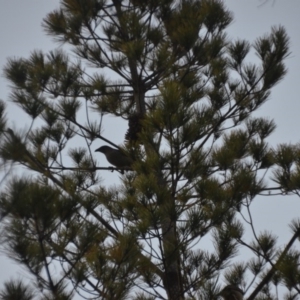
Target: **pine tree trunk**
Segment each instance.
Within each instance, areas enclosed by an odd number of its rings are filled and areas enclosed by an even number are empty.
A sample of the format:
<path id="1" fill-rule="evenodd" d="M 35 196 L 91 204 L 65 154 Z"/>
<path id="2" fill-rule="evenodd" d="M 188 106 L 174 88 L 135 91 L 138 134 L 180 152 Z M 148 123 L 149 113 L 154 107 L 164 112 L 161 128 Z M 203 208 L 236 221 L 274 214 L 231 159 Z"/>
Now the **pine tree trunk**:
<path id="1" fill-rule="evenodd" d="M 164 260 L 165 274 L 164 285 L 170 300 L 180 300 L 184 299 L 183 294 L 181 282 L 181 278 L 179 261 L 179 252 L 176 234 L 176 223 L 169 218 L 166 218 L 162 225 L 162 229 L 163 235 L 162 233 L 164 252 Z"/>
<path id="2" fill-rule="evenodd" d="M 166 218 L 162 222 L 162 238 L 164 257 L 163 256 L 164 261 L 165 275 L 163 282 L 165 288 L 167 292 L 168 298 L 171 300 L 184 300 L 182 285 L 180 269 L 180 257 L 177 238 L 176 231 L 176 222 L 171 219 L 170 215 L 176 215 L 173 197 L 167 197 L 167 199 L 163 199 L 161 205 L 165 206 Z M 142 115 L 146 113 L 145 104 L 145 90 L 142 84 L 139 83 L 135 85 L 134 99 L 136 104 L 137 112 Z M 158 184 L 164 189 L 166 184 L 163 178 L 162 173 L 158 177 Z M 136 67 L 130 67 L 131 71 L 134 76 L 137 68 Z M 137 75 L 132 77 L 137 79 L 133 82 L 138 82 Z"/>

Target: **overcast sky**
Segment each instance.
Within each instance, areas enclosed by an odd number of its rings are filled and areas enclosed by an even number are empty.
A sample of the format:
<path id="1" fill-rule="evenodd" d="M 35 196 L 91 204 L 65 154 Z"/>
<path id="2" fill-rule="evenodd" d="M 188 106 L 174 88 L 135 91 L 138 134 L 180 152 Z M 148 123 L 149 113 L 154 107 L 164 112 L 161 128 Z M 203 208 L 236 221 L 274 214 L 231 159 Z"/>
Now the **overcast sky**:
<path id="1" fill-rule="evenodd" d="M 300 23 L 300 0 L 271 0 L 267 1 L 251 0 L 225 0 L 225 4 L 234 14 L 234 21 L 227 31 L 230 38 L 243 38 L 253 42 L 256 38 L 268 33 L 273 25 L 284 25 L 291 39 L 291 54 L 287 61 L 288 73 L 282 82 L 273 89 L 271 99 L 257 113 L 262 116 L 266 116 L 274 119 L 278 127 L 269 140 L 272 145 L 280 143 L 295 143 L 300 142 L 299 94 L 298 89 L 300 85 L 299 73 L 300 61 L 300 37 L 299 33 Z M 58 7 L 59 1 L 55 0 L 10 0 L 1 2 L 0 19 L 0 38 L 1 42 L 0 53 L 0 63 L 1 71 L 8 57 L 23 57 L 27 58 L 32 50 L 42 50 L 46 52 L 57 47 L 50 37 L 46 36 L 41 27 L 42 20 L 47 13 Z M 291 235 L 288 228 L 288 224 L 292 218 L 299 217 L 300 209 L 300 199 L 295 197 L 261 197 L 254 200 L 253 211 L 254 219 L 257 223 L 259 228 L 271 230 L 278 234 L 282 245 L 288 242 Z M 4 281 L 12 277 L 28 277 L 27 273 L 2 255 L 0 255 L 0 289 Z M 17 127 L 21 122 L 28 126 L 27 121 L 15 106 L 9 105 L 9 118 Z M 6 101 L 8 100 L 9 90 L 8 82 L 1 75 L 0 80 L 0 98 Z M 117 144 L 122 143 L 126 127 L 123 131 L 114 132 L 113 141 Z M 114 121 L 112 118 L 106 122 Z M 104 131 L 104 136 L 108 133 Z"/>

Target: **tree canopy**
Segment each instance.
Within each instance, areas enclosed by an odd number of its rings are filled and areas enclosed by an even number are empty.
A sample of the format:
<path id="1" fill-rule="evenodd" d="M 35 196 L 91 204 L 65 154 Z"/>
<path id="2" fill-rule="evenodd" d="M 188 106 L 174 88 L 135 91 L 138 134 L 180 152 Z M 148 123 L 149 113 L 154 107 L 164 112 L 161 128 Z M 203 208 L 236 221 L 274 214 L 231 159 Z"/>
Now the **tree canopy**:
<path id="1" fill-rule="evenodd" d="M 293 246 L 299 238 L 300 221 L 291 219 L 291 235 L 285 246 L 278 245 L 275 234 L 267 231 L 256 232 L 250 209 L 254 199 L 259 195 L 288 194 L 300 195 L 300 145 L 283 144 L 273 147 L 268 146 L 267 138 L 275 129 L 275 122 L 269 118 L 255 117 L 255 112 L 270 98 L 271 90 L 286 74 L 285 60 L 289 54 L 289 38 L 283 26 L 272 27 L 269 33 L 252 43 L 243 39 L 230 40 L 225 31 L 234 18 L 221 0 L 61 0 L 60 8 L 46 15 L 43 24 L 45 32 L 61 45 L 69 45 L 47 53 L 33 51 L 29 58 L 8 59 L 4 72 L 12 87 L 10 100 L 22 109 L 32 121 L 28 129 L 12 128 L 5 114 L 5 100 L 0 103 L 0 157 L 4 164 L 22 165 L 27 171 L 26 175 L 8 176 L 0 191 L 0 207 L 2 226 L 1 243 L 7 254 L 26 268 L 36 278 L 33 287 L 19 281 L 7 282 L 0 294 L 3 299 L 73 299 L 77 293 L 81 298 L 114 300 L 129 299 L 141 300 L 160 299 L 220 299 L 224 285 L 239 286 L 247 299 L 277 299 L 279 286 L 285 287 L 285 299 L 299 299 L 300 291 L 299 251 Z M 103 120 L 108 114 L 116 118 L 115 128 L 129 126 L 123 141 L 117 141 L 104 133 Z M 101 148 L 113 167 L 103 167 L 104 155 L 94 152 L 100 141 L 112 148 L 128 162 L 120 163 L 107 155 L 110 148 Z M 120 175 L 111 185 L 102 180 L 110 170 Z M 243 248 L 251 251 L 251 258 L 246 260 L 238 255 Z M 256 53 L 260 63 L 249 62 L 248 53 Z M 251 229 L 252 241 L 245 239 L 246 227 Z"/>

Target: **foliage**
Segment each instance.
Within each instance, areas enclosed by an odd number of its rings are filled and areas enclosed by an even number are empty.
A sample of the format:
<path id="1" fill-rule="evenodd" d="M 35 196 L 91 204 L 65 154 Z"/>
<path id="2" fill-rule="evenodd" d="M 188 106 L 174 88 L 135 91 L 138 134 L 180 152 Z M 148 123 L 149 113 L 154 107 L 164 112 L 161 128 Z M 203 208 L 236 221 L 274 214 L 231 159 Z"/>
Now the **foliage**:
<path id="1" fill-rule="evenodd" d="M 299 252 L 291 247 L 299 236 L 299 221 L 293 221 L 291 242 L 281 251 L 272 232 L 255 233 L 250 207 L 256 196 L 276 192 L 280 194 L 298 194 L 300 183 L 300 145 L 280 145 L 273 150 L 265 140 L 276 129 L 273 120 L 254 117 L 253 113 L 269 99 L 271 88 L 281 80 L 286 72 L 284 60 L 289 54 L 289 39 L 283 27 L 274 27 L 269 34 L 257 39 L 253 46 L 246 40 L 229 40 L 224 31 L 232 20 L 232 15 L 220 0 L 126 0 L 62 0 L 60 8 L 48 14 L 43 23 L 45 31 L 57 41 L 72 46 L 73 56 L 61 50 L 44 53 L 35 50 L 29 58 L 9 59 L 4 70 L 5 75 L 12 85 L 11 100 L 31 118 L 32 123 L 26 134 L 19 129 L 11 130 L 5 116 L 5 103 L 0 106 L 0 129 L 1 133 L 0 156 L 4 163 L 22 164 L 31 175 L 12 178 L 0 192 L 0 205 L 3 225 L 2 242 L 9 256 L 27 268 L 35 278 L 37 287 L 45 299 L 72 299 L 75 293 L 95 299 L 217 299 L 223 283 L 239 285 L 246 291 L 248 299 L 275 299 L 274 288 L 281 284 L 287 287 L 286 299 L 297 299 L 299 292 Z M 99 167 L 92 149 L 99 139 L 118 148 L 133 160 L 132 170 L 120 173 L 120 180 L 111 186 L 103 184 L 99 175 L 104 176 L 109 168 Z M 123 147 L 115 145 L 110 137 L 102 136 L 102 119 L 109 114 L 130 123 Z M 237 256 L 241 248 L 251 249 L 252 257 L 249 261 L 239 262 Z M 243 238 L 247 223 L 253 230 L 253 241 L 248 242 Z M 247 55 L 254 51 L 259 59 L 259 64 L 247 63 Z M 125 126 L 121 120 L 115 126 Z M 208 237 L 213 242 L 208 247 Z"/>

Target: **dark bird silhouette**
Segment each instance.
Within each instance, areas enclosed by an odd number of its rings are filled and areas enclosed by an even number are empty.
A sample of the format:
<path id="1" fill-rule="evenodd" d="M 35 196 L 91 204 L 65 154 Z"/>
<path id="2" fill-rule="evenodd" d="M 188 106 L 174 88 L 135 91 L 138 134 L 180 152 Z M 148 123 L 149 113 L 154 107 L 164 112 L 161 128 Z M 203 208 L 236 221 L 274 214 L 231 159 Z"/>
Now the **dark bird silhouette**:
<path id="1" fill-rule="evenodd" d="M 95 150 L 95 152 L 101 152 L 105 155 L 108 162 L 113 165 L 118 169 L 124 170 L 129 169 L 131 169 L 132 162 L 133 162 L 131 158 L 127 156 L 121 150 L 112 148 L 109 146 L 101 146 L 101 147 Z"/>
<path id="2" fill-rule="evenodd" d="M 220 295 L 226 300 L 243 300 L 243 294 L 244 294 L 242 290 L 238 287 L 234 285 L 227 285 L 220 293 Z"/>

